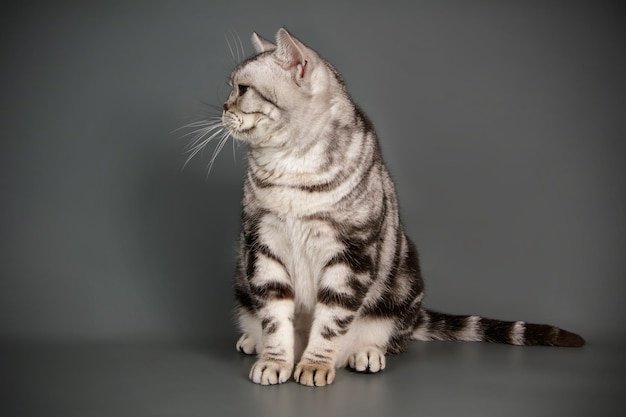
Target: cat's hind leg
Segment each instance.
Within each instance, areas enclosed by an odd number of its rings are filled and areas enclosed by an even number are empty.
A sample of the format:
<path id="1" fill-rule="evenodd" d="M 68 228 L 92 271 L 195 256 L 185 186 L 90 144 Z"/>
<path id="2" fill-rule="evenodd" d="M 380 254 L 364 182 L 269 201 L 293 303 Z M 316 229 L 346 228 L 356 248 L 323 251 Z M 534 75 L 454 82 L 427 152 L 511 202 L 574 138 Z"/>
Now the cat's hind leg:
<path id="1" fill-rule="evenodd" d="M 377 346 L 373 346 L 369 347 L 365 347 L 351 354 L 348 358 L 348 362 L 347 366 L 354 371 L 364 373 L 376 373 L 385 369 L 386 365 L 385 353 L 383 349 Z"/>
<path id="2" fill-rule="evenodd" d="M 251 355 L 261 352 L 262 330 L 261 320 L 243 309 L 239 313 L 239 323 L 242 333 L 242 335 L 237 342 L 236 347 L 238 351 L 250 355 Z"/>
<path id="3" fill-rule="evenodd" d="M 256 354 L 257 350 L 256 343 L 253 338 L 244 332 L 237 342 L 236 346 L 237 350 L 243 353 L 250 355 Z"/>
<path id="4" fill-rule="evenodd" d="M 338 359 L 338 366 L 343 367 L 348 367 L 356 372 L 369 373 L 376 373 L 382 371 L 386 366 L 386 347 L 391 337 L 395 330 L 395 320 L 388 318 L 357 317 L 354 322 L 345 338 L 342 351 Z"/>

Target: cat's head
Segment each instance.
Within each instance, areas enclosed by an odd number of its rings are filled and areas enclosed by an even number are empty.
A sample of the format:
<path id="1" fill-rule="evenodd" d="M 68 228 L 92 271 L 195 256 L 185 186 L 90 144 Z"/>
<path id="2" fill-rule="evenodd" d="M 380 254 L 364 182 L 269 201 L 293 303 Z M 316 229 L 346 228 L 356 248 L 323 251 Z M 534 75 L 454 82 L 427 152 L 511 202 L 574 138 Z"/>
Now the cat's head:
<path id="1" fill-rule="evenodd" d="M 223 107 L 222 122 L 232 136 L 247 143 L 253 147 L 282 147 L 292 145 L 314 128 L 338 103 L 346 100 L 347 95 L 340 77 L 332 67 L 314 51 L 289 34 L 286 30 L 281 28 L 276 35 L 276 44 L 262 38 L 254 33 L 251 40 L 258 54 L 239 65 L 232 73 L 230 79 L 232 90 Z"/>

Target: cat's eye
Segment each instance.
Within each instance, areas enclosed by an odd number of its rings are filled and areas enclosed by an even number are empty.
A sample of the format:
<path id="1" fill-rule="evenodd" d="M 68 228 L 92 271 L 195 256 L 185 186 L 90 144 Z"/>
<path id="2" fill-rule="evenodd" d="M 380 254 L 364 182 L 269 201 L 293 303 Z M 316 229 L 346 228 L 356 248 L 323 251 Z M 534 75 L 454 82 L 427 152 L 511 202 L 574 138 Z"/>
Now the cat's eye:
<path id="1" fill-rule="evenodd" d="M 239 93 L 240 96 L 244 95 L 248 89 L 249 87 L 246 85 L 238 84 L 237 86 Z"/>

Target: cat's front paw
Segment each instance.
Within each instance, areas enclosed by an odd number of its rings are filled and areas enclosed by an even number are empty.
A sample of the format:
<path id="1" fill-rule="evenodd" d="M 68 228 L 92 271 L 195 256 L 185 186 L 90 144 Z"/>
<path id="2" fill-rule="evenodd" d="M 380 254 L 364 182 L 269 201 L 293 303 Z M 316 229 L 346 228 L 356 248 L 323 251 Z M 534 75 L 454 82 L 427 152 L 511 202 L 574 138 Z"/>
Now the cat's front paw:
<path id="1" fill-rule="evenodd" d="M 236 345 L 237 350 L 246 354 L 251 355 L 256 353 L 256 343 L 251 337 L 244 333 L 239 339 Z"/>
<path id="2" fill-rule="evenodd" d="M 268 360 L 266 359 L 259 359 L 252 367 L 249 376 L 251 380 L 255 383 L 263 385 L 271 385 L 283 383 L 289 380 L 294 365 L 283 361 Z"/>
<path id="3" fill-rule="evenodd" d="M 334 367 L 330 365 L 303 361 L 298 364 L 294 373 L 294 379 L 301 384 L 309 386 L 324 386 L 332 383 L 335 376 L 335 371 Z"/>
<path id="4" fill-rule="evenodd" d="M 348 366 L 355 371 L 366 373 L 376 373 L 383 370 L 386 365 L 385 354 L 379 348 L 374 347 L 370 348 L 364 349 L 353 354 L 348 358 Z"/>

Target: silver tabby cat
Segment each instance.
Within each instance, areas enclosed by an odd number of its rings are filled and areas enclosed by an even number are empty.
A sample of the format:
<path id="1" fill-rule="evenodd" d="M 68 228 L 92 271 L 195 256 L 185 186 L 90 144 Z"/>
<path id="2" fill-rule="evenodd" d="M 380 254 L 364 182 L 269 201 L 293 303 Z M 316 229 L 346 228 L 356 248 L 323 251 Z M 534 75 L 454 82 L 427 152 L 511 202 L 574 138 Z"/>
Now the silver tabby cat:
<path id="1" fill-rule="evenodd" d="M 367 117 L 351 99 L 340 76 L 330 64 L 283 29 L 279 29 L 275 44 L 253 33 L 252 40 L 257 54 L 239 65 L 231 75 L 232 92 L 223 107 L 222 123 L 228 134 L 248 144 L 248 169 L 244 187 L 241 233 L 235 287 L 239 321 L 242 333 L 236 347 L 244 353 L 259 355 L 249 374 L 253 382 L 266 385 L 282 383 L 292 378 L 303 385 L 322 386 L 333 382 L 336 368 L 347 366 L 358 372 L 375 373 L 385 369 L 386 355 L 403 351 L 410 340 L 449 340 L 497 342 L 518 345 L 583 346 L 584 340 L 579 336 L 553 326 L 495 320 L 476 316 L 457 316 L 438 313 L 422 308 L 423 284 L 416 249 L 401 225 L 395 188 L 382 159 L 375 131 Z"/>

